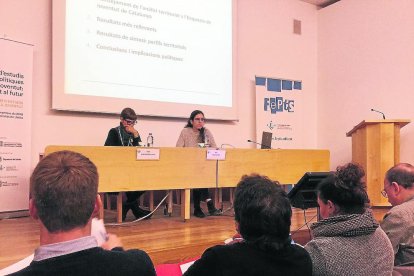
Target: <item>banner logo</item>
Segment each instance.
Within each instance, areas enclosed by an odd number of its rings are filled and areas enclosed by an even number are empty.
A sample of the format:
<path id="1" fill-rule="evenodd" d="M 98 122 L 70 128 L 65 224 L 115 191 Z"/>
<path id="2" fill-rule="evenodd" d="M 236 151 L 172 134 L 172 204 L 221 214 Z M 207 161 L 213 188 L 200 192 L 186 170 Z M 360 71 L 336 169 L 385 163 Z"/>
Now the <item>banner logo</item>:
<path id="1" fill-rule="evenodd" d="M 272 114 L 276 114 L 277 112 L 281 112 L 285 111 L 290 112 L 294 112 L 294 100 L 284 99 L 282 98 L 284 97 L 277 97 L 273 98 L 264 98 L 264 111 L 268 111 L 269 109 Z"/>

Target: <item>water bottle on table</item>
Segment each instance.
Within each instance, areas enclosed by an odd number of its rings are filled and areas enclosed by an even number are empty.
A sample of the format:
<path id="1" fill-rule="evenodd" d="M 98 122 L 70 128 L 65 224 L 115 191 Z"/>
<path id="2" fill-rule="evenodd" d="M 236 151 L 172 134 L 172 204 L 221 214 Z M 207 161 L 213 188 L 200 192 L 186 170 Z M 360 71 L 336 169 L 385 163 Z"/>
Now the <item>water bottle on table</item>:
<path id="1" fill-rule="evenodd" d="M 204 146 L 205 147 L 207 148 L 210 147 L 210 142 L 209 137 L 207 133 L 205 133 Z"/>
<path id="2" fill-rule="evenodd" d="M 148 137 L 147 138 L 147 147 L 153 147 L 154 139 L 152 135 L 152 133 L 149 133 Z"/>

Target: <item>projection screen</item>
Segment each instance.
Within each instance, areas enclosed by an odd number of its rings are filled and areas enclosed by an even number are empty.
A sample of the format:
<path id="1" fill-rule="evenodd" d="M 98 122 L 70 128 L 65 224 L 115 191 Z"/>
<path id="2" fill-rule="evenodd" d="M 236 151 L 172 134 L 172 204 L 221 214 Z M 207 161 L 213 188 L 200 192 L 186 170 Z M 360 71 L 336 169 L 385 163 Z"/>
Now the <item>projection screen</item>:
<path id="1" fill-rule="evenodd" d="M 237 120 L 237 112 L 235 104 L 235 32 L 235 0 L 211 0 L 207 1 L 195 0 L 81 0 L 55 0 L 53 4 L 53 86 L 52 109 L 63 110 L 118 114 L 123 107 L 132 107 L 141 115 L 186 118 L 193 109 L 201 109 L 212 119 Z"/>

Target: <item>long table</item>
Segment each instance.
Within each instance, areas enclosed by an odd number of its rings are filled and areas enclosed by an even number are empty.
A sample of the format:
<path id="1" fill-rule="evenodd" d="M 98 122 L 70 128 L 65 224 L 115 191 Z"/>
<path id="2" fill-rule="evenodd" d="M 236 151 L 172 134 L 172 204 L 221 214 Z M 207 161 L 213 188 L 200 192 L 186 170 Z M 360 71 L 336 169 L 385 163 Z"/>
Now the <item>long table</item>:
<path id="1" fill-rule="evenodd" d="M 277 180 L 282 184 L 295 184 L 306 171 L 329 171 L 329 150 L 298 150 L 278 149 L 274 150 L 260 149 L 226 149 L 226 159 L 218 161 L 206 159 L 207 149 L 201 148 L 159 148 L 160 152 L 159 160 L 137 160 L 137 150 L 142 150 L 146 148 L 132 147 L 77 146 L 57 145 L 59 146 L 46 146 L 45 155 L 62 150 L 71 150 L 82 154 L 89 158 L 97 166 L 99 175 L 99 193 L 144 190 L 181 190 L 181 215 L 184 220 L 190 219 L 190 191 L 194 188 L 208 188 L 235 187 L 242 175 L 254 173 L 266 175 L 272 179 Z"/>

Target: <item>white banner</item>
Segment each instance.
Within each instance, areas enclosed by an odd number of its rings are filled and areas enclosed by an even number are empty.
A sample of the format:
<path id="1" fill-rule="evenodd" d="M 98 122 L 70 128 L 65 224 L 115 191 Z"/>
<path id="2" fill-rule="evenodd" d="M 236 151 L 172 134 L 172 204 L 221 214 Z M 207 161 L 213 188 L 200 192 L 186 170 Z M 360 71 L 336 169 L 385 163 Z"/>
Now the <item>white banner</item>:
<path id="1" fill-rule="evenodd" d="M 0 213 L 5 212 L 10 212 L 28 209 L 29 187 L 29 183 L 31 164 L 31 125 L 32 91 L 33 51 L 33 46 L 0 38 Z"/>
<path id="2" fill-rule="evenodd" d="M 271 146 L 273 149 L 280 148 L 288 149 L 303 148 L 303 129 L 304 129 L 302 117 L 303 108 L 302 97 L 303 92 L 302 87 L 302 81 L 299 81 L 277 78 L 255 77 L 256 87 L 256 143 L 262 143 L 262 136 L 263 132 L 268 132 L 272 133 L 272 141 Z"/>

